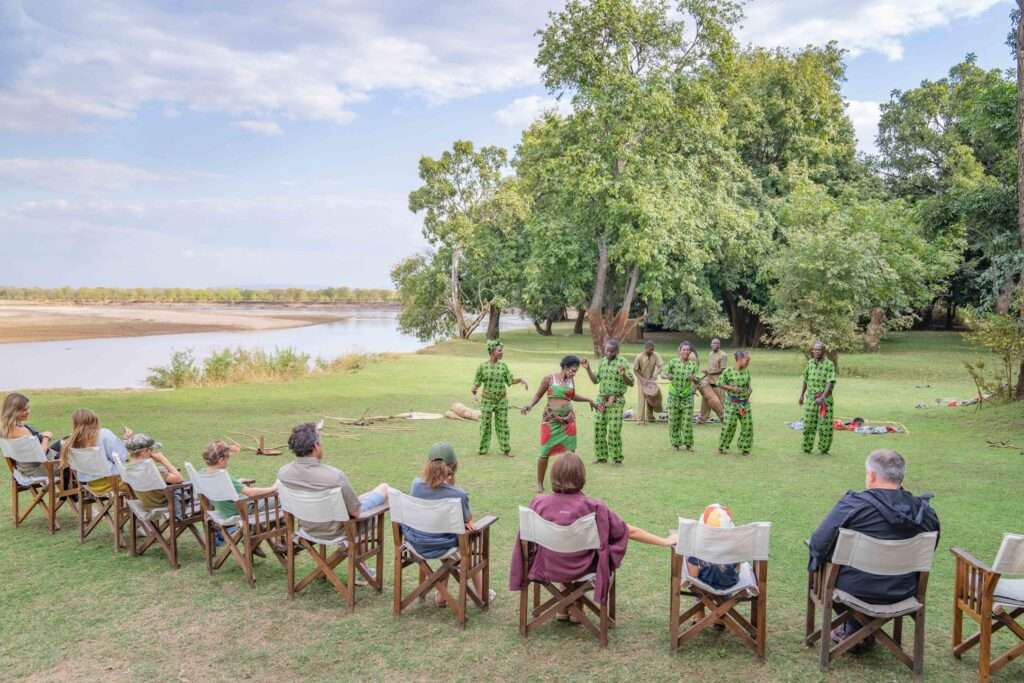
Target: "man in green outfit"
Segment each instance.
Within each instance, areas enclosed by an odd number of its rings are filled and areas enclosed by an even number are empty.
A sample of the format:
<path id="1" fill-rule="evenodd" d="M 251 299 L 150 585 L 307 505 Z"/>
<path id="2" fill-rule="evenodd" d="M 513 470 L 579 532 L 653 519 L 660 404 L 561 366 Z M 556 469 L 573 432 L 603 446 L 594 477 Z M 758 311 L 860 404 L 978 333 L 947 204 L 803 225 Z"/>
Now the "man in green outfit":
<path id="1" fill-rule="evenodd" d="M 719 441 L 719 453 L 724 454 L 731 444 L 738 422 L 739 426 L 738 444 L 742 455 L 749 456 L 753 442 L 753 429 L 752 416 L 749 398 L 752 392 L 750 372 L 747 368 L 751 357 L 743 350 L 734 352 L 735 367 L 726 369 L 722 374 L 719 386 L 726 391 L 726 398 L 723 423 Z"/>
<path id="2" fill-rule="evenodd" d="M 500 447 L 505 457 L 512 457 L 508 421 L 508 403 L 506 395 L 507 386 L 521 383 L 528 392 L 527 382 L 521 378 L 513 378 L 510 370 L 503 360 L 503 346 L 499 340 L 488 340 L 486 345 L 489 356 L 489 360 L 481 363 L 476 372 L 471 391 L 475 397 L 482 386 L 483 391 L 480 400 L 481 417 L 480 422 L 480 437 L 479 454 L 484 455 L 490 449 L 492 418 Z"/>
<path id="3" fill-rule="evenodd" d="M 816 434 L 821 455 L 828 455 L 833 435 L 833 389 L 836 382 L 835 364 L 825 356 L 826 348 L 824 342 L 816 341 L 812 348 L 811 357 L 808 361 L 803 374 L 803 384 L 798 403 L 804 406 L 802 449 L 805 454 L 810 454 L 813 450 Z M 805 397 L 809 389 L 814 401 L 805 402 Z"/>
<path id="4" fill-rule="evenodd" d="M 628 387 L 633 386 L 634 380 L 630 373 L 629 363 L 619 356 L 619 342 L 615 339 L 608 339 L 604 347 L 605 357 L 600 361 L 596 375 L 586 358 L 582 359 L 581 364 L 586 370 L 592 382 L 599 385 L 598 413 L 595 419 L 595 463 L 606 463 L 610 455 L 614 464 L 621 465 L 623 460 L 621 431 L 623 423 L 624 395 Z"/>
<path id="5" fill-rule="evenodd" d="M 685 341 L 680 344 L 677 358 L 673 358 L 664 368 L 662 375 L 671 381 L 668 403 L 670 443 L 677 450 L 684 446 L 688 451 L 693 449 L 693 384 L 699 380 L 698 365 L 692 358 L 690 343 Z"/>

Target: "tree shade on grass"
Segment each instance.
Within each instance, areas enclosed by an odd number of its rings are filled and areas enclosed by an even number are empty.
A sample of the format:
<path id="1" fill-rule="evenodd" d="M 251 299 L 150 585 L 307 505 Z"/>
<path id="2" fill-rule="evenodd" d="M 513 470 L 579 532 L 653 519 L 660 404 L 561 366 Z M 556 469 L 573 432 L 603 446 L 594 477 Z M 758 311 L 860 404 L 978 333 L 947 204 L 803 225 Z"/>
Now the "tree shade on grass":
<path id="1" fill-rule="evenodd" d="M 551 624 L 525 643 L 517 633 L 517 601 L 506 585 L 518 504 L 531 500 L 540 417 L 510 412 L 514 459 L 475 455 L 477 424 L 446 421 L 412 423 L 413 432 L 360 432 L 361 439 L 325 439 L 326 462 L 343 468 L 360 491 L 384 480 L 404 490 L 420 470 L 426 450 L 433 441 L 451 440 L 460 455 L 459 484 L 469 490 L 474 516 L 495 513 L 502 518 L 492 529 L 492 586 L 499 594 L 489 613 L 474 613 L 465 632 L 457 631 L 446 614 L 424 604 L 392 619 L 390 572 L 381 595 L 360 588 L 359 607 L 351 616 L 328 584 L 317 583 L 292 602 L 287 601 L 284 571 L 272 558 L 261 562 L 255 590 L 234 567 L 207 577 L 198 547 L 186 538 L 181 545 L 181 570 L 172 573 L 160 556 L 113 555 L 105 542 L 78 545 L 70 513 L 61 512 L 64 529 L 51 538 L 41 515 L 14 531 L 7 496 L 0 497 L 0 652 L 4 680 L 66 680 L 84 677 L 148 681 L 175 679 L 206 680 L 421 680 L 442 675 L 452 680 L 488 679 L 667 680 L 821 681 L 815 652 L 802 646 L 806 554 L 802 542 L 846 489 L 863 487 L 863 459 L 873 447 L 895 447 L 909 459 L 907 487 L 916 493 L 931 490 L 943 527 L 930 584 L 925 676 L 934 681 L 975 681 L 976 654 L 957 662 L 950 654 L 953 566 L 951 545 L 967 546 L 979 557 L 993 557 L 1004 531 L 1024 531 L 1024 515 L 1012 495 L 1024 488 L 1024 453 L 986 447 L 986 438 L 1024 444 L 1024 418 L 1018 405 L 914 410 L 918 401 L 971 396 L 972 386 L 960 363 L 978 353 L 953 333 L 899 333 L 884 342 L 881 355 L 845 355 L 836 391 L 837 416 L 899 421 L 910 429 L 907 435 L 877 436 L 837 433 L 830 457 L 801 455 L 799 435 L 782 424 L 797 418 L 802 356 L 794 351 L 755 351 L 752 360 L 756 430 L 753 458 L 715 456 L 718 427 L 698 426 L 694 453 L 672 451 L 666 426 L 624 427 L 626 466 L 590 466 L 586 491 L 605 500 L 629 522 L 663 535 L 682 516 L 695 517 L 709 502 L 727 503 L 738 522 L 773 521 L 769 584 L 767 661 L 759 666 L 731 636 L 708 632 L 678 655 L 668 655 L 668 550 L 632 544 L 618 576 L 618 625 L 606 650 L 567 624 Z M 204 443 L 232 431 L 285 432 L 296 423 L 326 415 L 390 414 L 414 409 L 439 412 L 455 400 L 468 401 L 468 389 L 484 348 L 475 341 L 451 342 L 346 374 L 273 385 L 241 385 L 162 392 L 33 392 L 33 425 L 62 434 L 68 431 L 72 409 L 89 406 L 113 430 L 125 423 L 162 441 L 172 462 L 199 464 Z M 505 334 L 506 359 L 515 373 L 535 382 L 569 352 L 587 352 L 591 340 L 573 336 L 569 325 L 556 325 L 552 338 L 519 331 Z M 831 681 L 885 681 L 910 679 L 895 659 L 880 653 L 844 658 L 829 677 Z M 232 460 L 231 473 L 269 484 L 287 459 L 238 455 Z M 579 412 L 581 455 L 591 460 L 593 419 L 585 408 Z M 999 675 L 1006 682 L 1024 676 L 1024 663 L 1017 661 Z M 521 406 L 528 395 L 512 387 L 510 403 Z M 670 355 L 676 341 L 665 340 L 657 351 Z M 577 388 L 585 395 L 594 389 L 581 377 Z M 625 345 L 627 358 L 641 349 Z"/>

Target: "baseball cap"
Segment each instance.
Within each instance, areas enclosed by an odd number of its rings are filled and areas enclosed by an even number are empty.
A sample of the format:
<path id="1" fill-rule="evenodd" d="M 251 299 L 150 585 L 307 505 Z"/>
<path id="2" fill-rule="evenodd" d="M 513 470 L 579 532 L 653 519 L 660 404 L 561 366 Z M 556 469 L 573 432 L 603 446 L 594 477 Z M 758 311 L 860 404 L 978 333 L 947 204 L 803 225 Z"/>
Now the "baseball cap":
<path id="1" fill-rule="evenodd" d="M 453 447 L 448 442 L 440 442 L 434 444 L 429 450 L 427 461 L 442 460 L 448 465 L 457 465 L 458 461 Z"/>
<path id="2" fill-rule="evenodd" d="M 162 444 L 156 441 L 149 436 L 143 433 L 135 433 L 125 443 L 126 449 L 130 452 L 135 452 L 146 449 L 156 449 L 158 450 L 162 448 Z"/>

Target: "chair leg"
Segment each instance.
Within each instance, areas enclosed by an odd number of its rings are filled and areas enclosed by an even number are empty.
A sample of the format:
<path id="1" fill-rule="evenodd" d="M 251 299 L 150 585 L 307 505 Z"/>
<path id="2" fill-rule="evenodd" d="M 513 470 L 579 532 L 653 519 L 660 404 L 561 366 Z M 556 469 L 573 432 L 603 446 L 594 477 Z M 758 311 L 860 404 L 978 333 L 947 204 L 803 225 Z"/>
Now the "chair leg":
<path id="1" fill-rule="evenodd" d="M 892 632 L 893 634 L 892 639 L 898 645 L 902 646 L 902 637 L 903 617 L 898 617 L 893 620 Z"/>
<path id="2" fill-rule="evenodd" d="M 831 605 L 828 600 L 821 608 L 821 632 L 820 639 L 819 670 L 822 672 L 827 672 L 829 668 L 830 662 L 831 635 L 829 626 L 831 621 Z"/>
<path id="3" fill-rule="evenodd" d="M 599 639 L 600 647 L 607 648 L 608 644 L 609 618 L 609 596 L 606 596 L 606 599 L 601 603 L 600 608 Z"/>
<path id="4" fill-rule="evenodd" d="M 397 617 L 401 615 L 402 593 L 402 583 L 403 565 L 402 550 L 401 546 L 396 546 L 394 553 L 394 570 L 393 593 L 393 615 Z"/>
<path id="5" fill-rule="evenodd" d="M 355 609 L 355 597 L 356 563 L 355 557 L 356 553 L 353 548 L 348 554 L 347 561 L 347 580 L 346 584 L 347 592 L 348 612 L 353 613 Z"/>
<path id="6" fill-rule="evenodd" d="M 48 484 L 47 491 L 48 506 L 47 513 L 48 529 L 50 534 L 54 534 L 58 530 L 58 525 L 56 517 L 57 511 L 55 484 L 52 477 Z"/>
<path id="7" fill-rule="evenodd" d="M 11 488 L 11 503 L 13 522 L 14 527 L 16 528 L 20 525 L 19 512 L 19 499 L 17 483 L 14 481 L 12 473 Z"/>
<path id="8" fill-rule="evenodd" d="M 979 681 L 988 681 L 991 674 L 991 656 L 992 634 L 992 620 L 989 616 L 991 613 L 991 608 L 986 612 L 982 613 L 983 617 L 980 625 L 979 642 Z"/>
<path id="9" fill-rule="evenodd" d="M 914 642 L 913 667 L 913 675 L 916 680 L 921 680 L 923 676 L 924 666 L 925 617 L 925 610 L 923 606 L 914 616 L 915 625 Z"/>
<path id="10" fill-rule="evenodd" d="M 520 635 L 525 638 L 528 637 L 528 618 L 530 586 L 528 582 L 520 591 L 519 626 Z"/>
<path id="11" fill-rule="evenodd" d="M 287 589 L 288 599 L 293 600 L 295 596 L 295 564 L 296 560 L 295 553 L 294 540 L 290 533 L 286 536 L 286 559 Z"/>

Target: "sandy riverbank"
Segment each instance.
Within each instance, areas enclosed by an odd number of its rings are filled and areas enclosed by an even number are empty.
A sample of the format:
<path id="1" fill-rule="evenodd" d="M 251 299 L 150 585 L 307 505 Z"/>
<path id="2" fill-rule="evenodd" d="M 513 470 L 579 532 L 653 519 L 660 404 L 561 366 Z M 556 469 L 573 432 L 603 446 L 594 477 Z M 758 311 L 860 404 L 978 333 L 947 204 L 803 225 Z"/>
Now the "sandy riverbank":
<path id="1" fill-rule="evenodd" d="M 347 317 L 344 307 L 239 307 L 205 305 L 62 305 L 0 302 L 0 343 L 7 343 L 178 334 L 224 331 L 256 331 L 299 327 L 341 320 Z"/>

